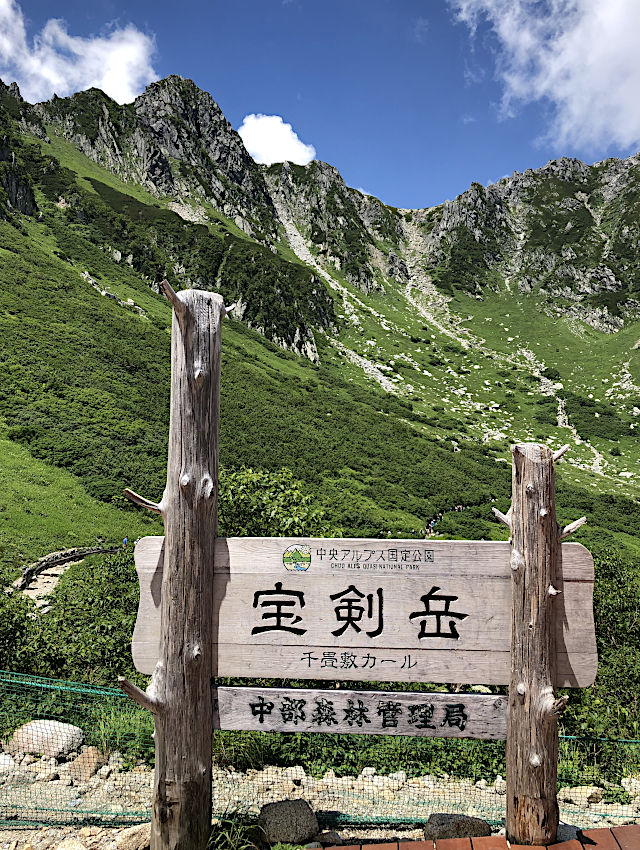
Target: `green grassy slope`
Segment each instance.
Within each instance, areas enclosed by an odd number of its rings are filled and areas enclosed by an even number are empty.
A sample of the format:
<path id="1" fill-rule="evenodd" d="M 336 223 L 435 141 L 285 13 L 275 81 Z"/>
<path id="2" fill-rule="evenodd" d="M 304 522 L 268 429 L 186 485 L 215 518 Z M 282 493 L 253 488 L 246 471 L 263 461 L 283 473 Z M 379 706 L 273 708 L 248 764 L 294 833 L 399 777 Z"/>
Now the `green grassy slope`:
<path id="1" fill-rule="evenodd" d="M 70 547 L 117 543 L 126 537 L 133 539 L 143 535 L 161 533 L 161 525 L 155 517 L 145 515 L 141 512 L 124 512 L 115 506 L 96 500 L 89 495 L 78 477 L 34 458 L 25 448 L 6 438 L 4 428 L 0 440 L 0 563 L 29 563 L 46 553 Z"/>
<path id="2" fill-rule="evenodd" d="M 506 539 L 506 532 L 491 516 L 491 506 L 507 509 L 511 484 L 509 446 L 514 440 L 538 439 L 557 447 L 569 441 L 573 450 L 558 467 L 558 518 L 564 523 L 586 514 L 590 522 L 574 536 L 597 554 L 597 615 L 603 668 L 599 685 L 575 698 L 570 728 L 596 729 L 605 717 L 598 701 L 606 695 L 615 727 L 632 735 L 636 704 L 624 696 L 639 680 L 636 603 L 637 566 L 619 565 L 617 554 L 638 560 L 640 535 L 635 428 L 640 372 L 637 323 L 608 336 L 579 323 L 548 318 L 537 296 L 513 295 L 505 286 L 486 292 L 482 301 L 459 294 L 445 307 L 432 304 L 421 292 L 386 281 L 386 292 L 364 295 L 337 272 L 329 290 L 338 332 L 317 333 L 320 366 L 288 353 L 232 318 L 223 327 L 221 462 L 226 470 L 246 465 L 271 471 L 288 466 L 333 527 L 355 536 L 421 536 L 430 520 L 437 519 L 435 534 L 445 537 Z M 114 233 L 133 240 L 143 260 L 145 227 L 152 243 L 165 226 L 175 248 L 183 237 L 189 250 L 208 232 L 219 241 L 233 231 L 218 214 L 208 226 L 194 232 L 160 201 L 115 179 L 60 140 L 53 140 L 48 156 L 59 156 L 68 172 L 34 170 L 34 188 L 42 215 L 30 217 L 8 211 L 0 224 L 0 554 L 8 571 L 57 548 L 159 532 L 160 522 L 126 503 L 121 492 L 126 485 L 155 500 L 164 488 L 168 426 L 170 307 L 150 286 L 152 268 L 113 259 Z M 101 682 L 113 673 L 105 659 L 128 653 L 129 634 L 120 628 L 117 646 L 93 637 L 88 626 L 66 655 L 48 659 L 46 670 L 57 675 L 94 677 Z M 77 632 L 72 601 L 83 600 L 86 620 L 92 619 L 91 599 L 103 600 L 105 580 L 98 560 L 68 571 L 47 628 Z M 133 615 L 132 569 L 128 552 L 120 564 L 123 606 L 112 617 L 127 625 Z M 297 274 L 311 275 L 288 248 L 281 249 L 294 286 Z M 289 323 L 288 311 L 275 296 L 264 302 L 276 322 Z M 67 205 L 56 206 L 60 178 Z M 273 281 L 267 273 L 258 283 L 266 292 Z"/>
<path id="3" fill-rule="evenodd" d="M 637 485 L 624 477 L 638 461 L 633 434 L 635 393 L 605 395 L 626 356 L 630 379 L 638 381 L 638 357 L 633 345 L 640 329 L 632 325 L 612 336 L 545 317 L 534 296 L 488 293 L 482 302 L 459 295 L 449 309 L 463 318 L 452 335 L 420 313 L 398 286 L 365 296 L 335 274 L 355 309 L 357 324 L 344 315 L 340 335 L 341 351 L 320 337 L 321 367 L 282 351 L 236 321 L 225 323 L 221 457 L 226 466 L 250 465 L 271 470 L 288 465 L 345 533 L 419 535 L 432 517 L 445 513 L 436 531 L 453 536 L 505 536 L 489 515 L 491 503 L 509 501 L 508 443 L 520 439 L 540 439 L 556 447 L 575 440 L 574 419 L 581 439 L 560 471 L 560 517 L 572 520 L 576 511 L 590 513 L 590 525 L 581 539 L 617 539 L 622 546 L 635 548 Z M 54 205 L 55 190 L 49 177 L 35 190 L 43 215 L 39 221 L 24 217 L 0 224 L 0 292 L 3 370 L 0 379 L 0 411 L 6 420 L 8 437 L 28 448 L 34 458 L 72 473 L 91 497 L 121 507 L 123 486 L 129 485 L 154 497 L 162 491 L 166 453 L 170 308 L 134 267 L 115 261 L 95 237 L 95 228 L 109 218 L 102 205 L 87 222 Z M 47 150 L 71 171 L 63 175 L 67 188 L 73 181 L 127 221 L 153 220 L 175 215 L 141 189 L 124 184 L 55 136 Z M 351 350 L 374 362 L 397 388 L 394 394 L 383 391 L 348 357 Z M 560 398 L 571 420 L 570 427 L 557 424 Z M 593 492 L 609 494 L 602 510 Z M 543 391 L 539 370 L 553 378 Z M 344 298 L 335 297 L 338 315 L 344 310 Z M 593 472 L 597 455 L 604 475 Z M 550 383 L 563 388 L 546 395 Z M 450 512 L 461 503 L 465 512 Z M 97 288 L 82 273 L 89 273 Z"/>

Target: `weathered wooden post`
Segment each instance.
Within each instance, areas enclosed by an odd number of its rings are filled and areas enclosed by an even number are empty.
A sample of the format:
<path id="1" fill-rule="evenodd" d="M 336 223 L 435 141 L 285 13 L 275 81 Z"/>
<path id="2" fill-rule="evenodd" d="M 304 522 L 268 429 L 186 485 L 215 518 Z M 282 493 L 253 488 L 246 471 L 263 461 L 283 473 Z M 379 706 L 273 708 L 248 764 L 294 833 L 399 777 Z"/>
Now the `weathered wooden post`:
<path id="1" fill-rule="evenodd" d="M 167 484 L 160 504 L 155 504 L 128 490 L 127 494 L 136 503 L 163 515 L 165 530 L 162 586 L 160 655 L 146 693 L 121 678 L 120 685 L 137 702 L 154 713 L 156 759 L 152 817 L 151 850 L 205 850 L 211 829 L 212 707 L 211 681 L 215 643 L 213 609 L 213 582 L 217 511 L 220 361 L 221 351 L 221 321 L 226 312 L 220 295 L 189 289 L 176 294 L 165 280 L 161 287 L 173 305 L 172 341 L 171 402 Z"/>
<path id="2" fill-rule="evenodd" d="M 567 447 L 554 454 L 546 446 L 535 444 L 520 444 L 513 447 L 512 506 L 507 516 L 496 513 L 511 529 L 512 616 L 511 621 L 511 670 L 507 718 L 506 766 L 507 786 L 507 836 L 513 843 L 543 845 L 555 841 L 559 820 L 557 792 L 558 732 L 557 719 L 566 705 L 568 697 L 555 698 L 556 670 L 556 618 L 554 611 L 561 571 L 561 538 L 582 524 L 584 518 L 562 530 L 556 521 L 554 460 L 559 458 Z"/>

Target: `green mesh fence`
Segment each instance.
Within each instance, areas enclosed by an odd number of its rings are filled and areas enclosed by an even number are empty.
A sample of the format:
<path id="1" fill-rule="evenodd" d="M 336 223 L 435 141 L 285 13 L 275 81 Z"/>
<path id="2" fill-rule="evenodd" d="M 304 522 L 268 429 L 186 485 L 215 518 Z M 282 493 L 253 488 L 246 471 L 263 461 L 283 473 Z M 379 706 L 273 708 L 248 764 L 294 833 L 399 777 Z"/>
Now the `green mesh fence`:
<path id="1" fill-rule="evenodd" d="M 504 742 L 364 735 L 219 732 L 214 737 L 213 801 L 215 817 L 255 818 L 264 803 L 297 798 L 307 799 L 324 825 L 355 824 L 413 824 L 425 822 L 433 812 L 457 812 L 479 816 L 496 825 L 505 817 Z M 152 718 L 118 690 L 9 673 L 0 671 L 0 736 L 3 744 L 0 756 L 0 824 L 92 823 L 107 826 L 149 820 L 153 770 Z M 584 828 L 640 821 L 640 741 L 562 737 L 560 742 L 559 793 L 562 820 Z"/>

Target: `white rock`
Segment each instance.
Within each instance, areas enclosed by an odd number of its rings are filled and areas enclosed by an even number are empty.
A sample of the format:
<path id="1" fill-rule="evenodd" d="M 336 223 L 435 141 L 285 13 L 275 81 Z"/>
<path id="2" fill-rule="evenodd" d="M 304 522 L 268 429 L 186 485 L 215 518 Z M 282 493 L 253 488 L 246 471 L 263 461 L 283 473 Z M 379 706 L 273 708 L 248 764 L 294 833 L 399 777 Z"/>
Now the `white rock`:
<path id="1" fill-rule="evenodd" d="M 500 774 L 496 778 L 494 785 L 494 789 L 495 793 L 502 795 L 506 794 L 507 786 L 506 782 Z"/>
<path id="2" fill-rule="evenodd" d="M 632 798 L 639 797 L 640 795 L 640 777 L 638 776 L 624 777 L 621 782 L 622 786 Z"/>
<path id="3" fill-rule="evenodd" d="M 285 777 L 293 781 L 296 780 L 303 780 L 306 775 L 304 769 L 300 766 L 294 766 L 290 767 L 287 767 L 284 772 Z"/>
<path id="4" fill-rule="evenodd" d="M 9 743 L 10 752 L 22 751 L 28 753 L 42 754 L 54 758 L 67 754 L 81 745 L 84 738 L 84 732 L 79 727 L 69 724 L 48 720 L 34 720 L 22 726 L 15 731 Z"/>
<path id="5" fill-rule="evenodd" d="M 591 804 L 596 804 L 601 802 L 603 798 L 603 790 L 595 786 L 578 786 L 571 788 L 564 788 L 560 790 L 559 795 L 560 801 L 567 802 L 583 808 Z"/>
<path id="6" fill-rule="evenodd" d="M 116 847 L 120 850 L 148 850 L 150 843 L 150 837 L 151 825 L 148 823 L 134 826 L 124 829 L 116 836 Z"/>
<path id="7" fill-rule="evenodd" d="M 53 781 L 59 779 L 59 774 L 54 771 L 47 771 L 45 772 L 41 772 L 36 774 L 36 781 L 47 782 Z"/>
<path id="8" fill-rule="evenodd" d="M 0 774 L 4 774 L 10 772 L 15 768 L 16 764 L 12 756 L 6 753 L 0 753 Z"/>

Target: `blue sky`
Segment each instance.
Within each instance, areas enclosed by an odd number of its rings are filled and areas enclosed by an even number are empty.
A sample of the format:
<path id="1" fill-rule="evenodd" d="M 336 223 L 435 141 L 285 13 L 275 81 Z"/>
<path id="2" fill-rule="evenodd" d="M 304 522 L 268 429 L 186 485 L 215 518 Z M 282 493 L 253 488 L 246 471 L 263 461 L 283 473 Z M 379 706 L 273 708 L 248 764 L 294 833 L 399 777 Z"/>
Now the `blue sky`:
<path id="1" fill-rule="evenodd" d="M 0 0 L 0 76 L 18 81 L 29 99 L 40 99 L 101 83 L 117 100 L 131 99 L 149 80 L 175 73 L 190 78 L 213 95 L 234 127 L 239 128 L 248 114 L 279 116 L 293 128 L 290 133 L 275 119 L 258 127 L 258 149 L 273 130 L 272 151 L 286 134 L 305 158 L 304 145 L 313 146 L 317 157 L 337 166 L 348 184 L 368 191 L 390 204 L 403 207 L 432 206 L 465 190 L 473 180 L 486 184 L 516 170 L 539 166 L 559 155 L 577 156 L 588 161 L 636 152 L 640 147 L 640 53 L 635 42 L 640 31 L 639 0 L 438 0 L 249 0 L 168 3 L 70 0 Z"/>

